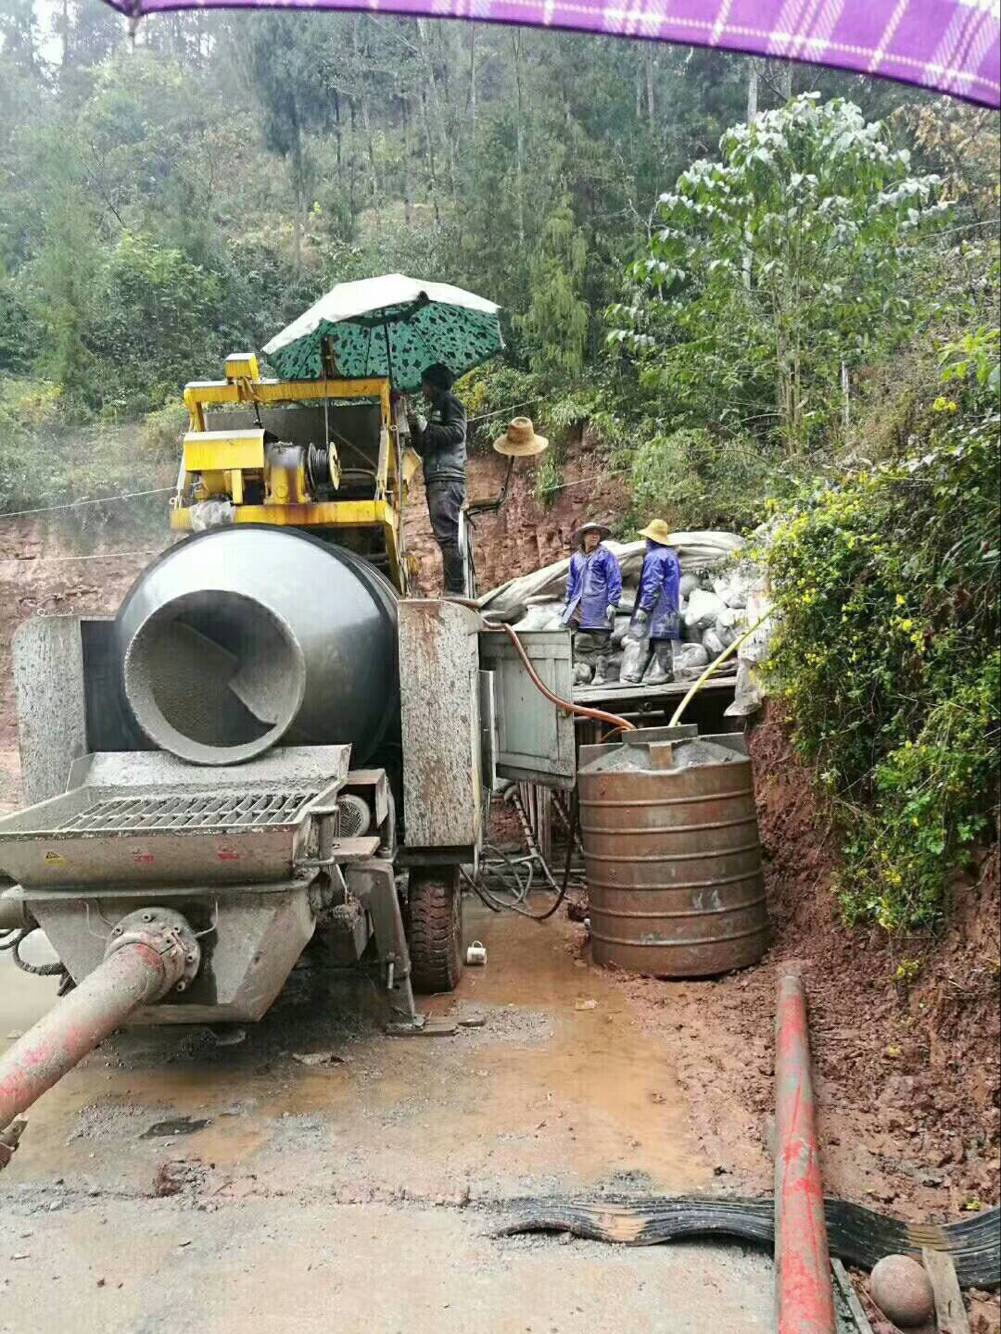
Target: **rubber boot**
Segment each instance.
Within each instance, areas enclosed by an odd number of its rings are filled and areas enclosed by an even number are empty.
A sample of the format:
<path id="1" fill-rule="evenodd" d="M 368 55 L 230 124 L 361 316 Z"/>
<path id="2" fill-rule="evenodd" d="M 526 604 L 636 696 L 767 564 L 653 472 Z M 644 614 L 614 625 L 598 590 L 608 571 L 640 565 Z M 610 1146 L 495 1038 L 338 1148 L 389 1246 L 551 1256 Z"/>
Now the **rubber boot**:
<path id="1" fill-rule="evenodd" d="M 654 661 L 645 679 L 645 684 L 656 685 L 671 683 L 674 679 L 673 656 L 673 646 L 671 640 L 658 640 L 654 647 Z"/>
<path id="2" fill-rule="evenodd" d="M 608 663 L 608 655 L 602 654 L 596 657 L 594 673 L 592 680 L 593 685 L 601 685 L 606 684 Z"/>
<path id="3" fill-rule="evenodd" d="M 442 554 L 444 581 L 444 596 L 449 597 L 461 597 L 465 595 L 463 560 L 458 548 L 442 547 Z"/>

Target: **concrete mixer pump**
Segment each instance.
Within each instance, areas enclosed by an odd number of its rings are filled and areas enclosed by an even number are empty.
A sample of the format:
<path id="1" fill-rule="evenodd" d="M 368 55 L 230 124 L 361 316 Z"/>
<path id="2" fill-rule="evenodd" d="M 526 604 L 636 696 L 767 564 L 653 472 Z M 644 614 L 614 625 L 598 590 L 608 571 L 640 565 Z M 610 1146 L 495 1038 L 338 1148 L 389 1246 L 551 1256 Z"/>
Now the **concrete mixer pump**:
<path id="1" fill-rule="evenodd" d="M 478 861 L 489 793 L 498 775 L 569 787 L 574 773 L 573 719 L 533 684 L 517 649 L 462 602 L 410 599 L 401 525 L 407 475 L 406 446 L 387 381 L 284 383 L 260 380 L 253 359 L 233 358 L 225 381 L 187 387 L 191 418 L 170 522 L 192 534 L 167 549 L 140 575 L 114 618 L 41 617 L 21 626 L 13 651 L 26 808 L 0 820 L 0 943 L 17 953 L 24 933 L 41 927 L 59 956 L 63 996 L 44 1019 L 0 1056 L 0 1167 L 18 1138 L 20 1112 L 122 1022 L 184 1024 L 261 1019 L 310 941 L 322 940 L 328 959 L 368 964 L 380 977 L 394 1031 L 420 1031 L 413 991 L 450 991 L 459 981 L 462 959 L 460 866 Z M 569 642 L 562 634 L 527 635 L 524 650 L 550 694 L 566 699 L 571 691 Z"/>

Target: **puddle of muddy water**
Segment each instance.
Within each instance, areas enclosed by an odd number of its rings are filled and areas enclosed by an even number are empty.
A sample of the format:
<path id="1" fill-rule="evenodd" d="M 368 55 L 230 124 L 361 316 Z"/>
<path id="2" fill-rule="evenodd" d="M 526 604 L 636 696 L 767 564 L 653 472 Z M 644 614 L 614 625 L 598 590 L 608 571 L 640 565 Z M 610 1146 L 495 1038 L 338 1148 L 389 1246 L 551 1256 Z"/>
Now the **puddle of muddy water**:
<path id="1" fill-rule="evenodd" d="M 309 1174 L 388 1190 L 406 1181 L 415 1190 L 451 1189 L 463 1181 L 488 1181 L 499 1190 L 545 1179 L 580 1188 L 636 1179 L 663 1192 L 698 1189 L 712 1178 L 689 1132 L 689 1110 L 677 1081 L 669 1039 L 644 1031 L 629 999 L 600 970 L 578 965 L 573 926 L 555 920 L 544 928 L 512 915 L 494 916 L 474 906 L 466 929 L 488 947 L 487 967 L 467 970 L 456 995 L 428 998 L 423 1007 L 434 1016 L 475 1012 L 486 1022 L 447 1038 L 386 1038 L 376 1026 L 317 1002 L 312 1010 L 279 1004 L 237 1047 L 217 1048 L 204 1033 L 201 1042 L 171 1029 L 134 1031 L 104 1047 L 40 1102 L 8 1176 L 30 1182 L 44 1173 L 105 1175 L 143 1185 L 157 1152 L 187 1155 L 266 1180 Z M 0 996 L 17 996 L 17 1027 L 25 1026 L 52 1001 L 52 987 L 15 987 L 0 963 Z M 180 1117 L 211 1122 L 171 1143 L 140 1138 L 157 1121 Z M 291 1053 L 327 1049 L 344 1059 L 337 1063 L 304 1067 Z M 73 1134 L 84 1108 L 87 1134 Z"/>

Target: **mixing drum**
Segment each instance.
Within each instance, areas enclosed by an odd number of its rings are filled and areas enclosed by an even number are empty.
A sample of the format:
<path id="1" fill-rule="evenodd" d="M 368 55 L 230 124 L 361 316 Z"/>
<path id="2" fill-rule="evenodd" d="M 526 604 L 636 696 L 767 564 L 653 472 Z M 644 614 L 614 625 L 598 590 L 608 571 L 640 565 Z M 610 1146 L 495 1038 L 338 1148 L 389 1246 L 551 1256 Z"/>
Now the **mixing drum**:
<path id="1" fill-rule="evenodd" d="M 285 744 L 351 744 L 353 764 L 361 767 L 373 755 L 399 713 L 396 649 L 396 598 L 392 587 L 371 565 L 353 553 L 296 531 L 269 526 L 237 525 L 200 533 L 168 549 L 141 574 L 120 608 L 115 630 L 126 698 L 143 732 L 159 747 L 195 764 L 227 765 L 249 760 L 284 739 Z"/>

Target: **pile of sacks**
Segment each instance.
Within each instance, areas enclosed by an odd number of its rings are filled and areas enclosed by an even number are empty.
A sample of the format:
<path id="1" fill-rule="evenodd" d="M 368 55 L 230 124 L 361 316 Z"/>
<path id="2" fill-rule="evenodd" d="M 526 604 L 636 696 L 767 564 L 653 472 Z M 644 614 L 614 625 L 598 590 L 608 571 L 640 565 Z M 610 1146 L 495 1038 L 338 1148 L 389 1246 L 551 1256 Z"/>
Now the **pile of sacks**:
<path id="1" fill-rule="evenodd" d="M 681 642 L 675 645 L 674 674 L 677 681 L 694 680 L 740 636 L 749 623 L 747 608 L 758 578 L 757 569 L 739 556 L 744 540 L 734 534 L 717 532 L 679 532 L 671 535 L 671 544 L 678 554 L 682 572 L 680 588 Z M 500 586 L 480 600 L 481 610 L 492 618 L 512 624 L 516 630 L 560 630 L 569 559 Z M 612 648 L 605 680 L 614 682 L 636 662 L 643 663 L 647 647 L 642 638 L 630 631 L 645 547 L 644 541 L 622 544 L 609 540 L 605 544 L 618 557 L 623 575 L 623 594 L 612 632 Z M 575 666 L 575 685 L 588 685 L 593 671 L 581 662 Z M 724 664 L 720 671 L 736 671 L 736 662 Z M 648 676 L 656 664 L 647 666 Z"/>

